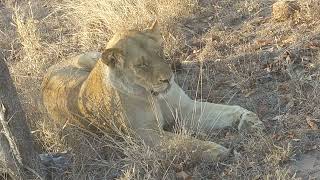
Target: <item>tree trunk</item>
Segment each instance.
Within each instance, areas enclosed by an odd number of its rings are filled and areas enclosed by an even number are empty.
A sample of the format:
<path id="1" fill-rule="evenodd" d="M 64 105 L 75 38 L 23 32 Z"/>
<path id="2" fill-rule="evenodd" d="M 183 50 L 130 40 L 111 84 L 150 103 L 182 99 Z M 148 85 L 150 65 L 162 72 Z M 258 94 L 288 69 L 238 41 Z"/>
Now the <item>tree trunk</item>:
<path id="1" fill-rule="evenodd" d="M 45 172 L 38 153 L 35 150 L 34 143 L 31 135 L 30 130 L 27 124 L 26 117 L 19 100 L 16 90 L 14 86 L 4 59 L 0 57 L 0 159 L 0 170 L 7 169 L 9 174 L 15 173 L 13 175 L 22 178 L 21 174 L 27 172 L 31 173 L 35 176 L 41 178 L 41 179 L 45 177 Z"/>

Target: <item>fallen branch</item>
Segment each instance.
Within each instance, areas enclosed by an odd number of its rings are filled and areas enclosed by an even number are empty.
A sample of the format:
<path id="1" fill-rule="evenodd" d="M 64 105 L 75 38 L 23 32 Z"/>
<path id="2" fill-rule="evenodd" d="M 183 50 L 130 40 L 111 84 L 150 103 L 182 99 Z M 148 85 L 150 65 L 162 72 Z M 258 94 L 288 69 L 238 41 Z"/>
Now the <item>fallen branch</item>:
<path id="1" fill-rule="evenodd" d="M 10 147 L 9 143 L 5 135 L 1 132 L 0 135 L 0 179 L 3 178 L 4 180 L 4 177 L 6 174 L 15 179 L 22 179 L 21 170 L 21 166 L 20 168 L 19 164 L 16 159 L 15 159 Z"/>
<path id="2" fill-rule="evenodd" d="M 31 177 L 34 179 L 45 179 L 46 173 L 43 165 L 40 159 L 39 155 L 35 150 L 34 142 L 31 135 L 30 130 L 27 124 L 26 117 L 19 100 L 16 90 L 14 86 L 7 67 L 3 59 L 4 58 L 0 58 L 0 146 L 0 168 L 3 170 L 0 173 L 7 173 L 15 179 L 25 179 Z"/>

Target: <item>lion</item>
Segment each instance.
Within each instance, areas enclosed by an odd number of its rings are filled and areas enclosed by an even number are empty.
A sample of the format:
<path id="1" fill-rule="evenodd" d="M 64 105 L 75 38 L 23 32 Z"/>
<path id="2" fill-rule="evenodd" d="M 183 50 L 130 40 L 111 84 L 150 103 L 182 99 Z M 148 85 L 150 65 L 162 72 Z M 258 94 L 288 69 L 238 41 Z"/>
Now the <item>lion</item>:
<path id="1" fill-rule="evenodd" d="M 93 131 L 112 132 L 122 130 L 142 139 L 144 143 L 152 147 L 171 141 L 177 134 L 164 130 L 164 126 L 180 122 L 184 128 L 207 133 L 216 129 L 228 127 L 235 127 L 239 130 L 250 128 L 262 129 L 263 125 L 256 114 L 239 106 L 217 104 L 192 100 L 174 80 L 174 74 L 168 63 L 164 60 L 162 48 L 162 37 L 156 21 L 152 26 L 141 31 L 135 30 L 127 30 L 116 33 L 106 46 L 102 53 L 96 52 L 88 52 L 51 67 L 45 76 L 42 86 L 43 103 L 49 115 L 55 120 L 64 123 L 73 123 Z M 185 147 L 189 148 L 194 152 L 199 152 L 199 158 L 210 161 L 217 161 L 229 156 L 230 149 L 213 142 L 199 140 L 195 138 L 191 138 L 185 141 Z"/>

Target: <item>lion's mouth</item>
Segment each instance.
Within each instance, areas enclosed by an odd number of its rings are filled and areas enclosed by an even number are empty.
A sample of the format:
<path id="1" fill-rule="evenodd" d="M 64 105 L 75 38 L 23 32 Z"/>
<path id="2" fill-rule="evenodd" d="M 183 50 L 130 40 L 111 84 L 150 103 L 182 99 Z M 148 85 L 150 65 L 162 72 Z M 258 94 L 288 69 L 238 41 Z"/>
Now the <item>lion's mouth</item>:
<path id="1" fill-rule="evenodd" d="M 150 91 L 152 95 L 157 96 L 160 94 L 164 95 L 169 91 L 171 87 L 174 82 L 174 75 L 172 75 L 170 79 L 165 83 L 154 85 L 152 87 Z"/>
<path id="2" fill-rule="evenodd" d="M 169 83 L 166 84 L 158 86 L 154 86 L 152 90 L 151 89 L 151 94 L 155 96 L 158 96 L 160 94 L 166 94 L 171 87 L 171 84 Z"/>

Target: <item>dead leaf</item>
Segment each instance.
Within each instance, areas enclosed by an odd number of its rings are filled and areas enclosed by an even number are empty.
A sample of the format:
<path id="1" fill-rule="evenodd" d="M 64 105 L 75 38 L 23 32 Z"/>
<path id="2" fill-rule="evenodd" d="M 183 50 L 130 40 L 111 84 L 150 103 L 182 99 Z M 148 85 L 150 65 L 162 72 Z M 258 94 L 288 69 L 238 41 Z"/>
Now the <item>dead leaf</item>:
<path id="1" fill-rule="evenodd" d="M 279 84 L 278 87 L 277 91 L 283 94 L 285 94 L 289 92 L 290 88 L 289 84 L 287 83 L 281 83 L 283 84 Z"/>
<path id="2" fill-rule="evenodd" d="M 287 137 L 291 139 L 294 139 L 295 135 L 294 133 L 290 131 L 289 133 L 288 131 Z"/>
<path id="3" fill-rule="evenodd" d="M 279 141 L 281 139 L 281 135 L 277 134 L 273 134 L 272 137 L 272 139 Z"/>
<path id="4" fill-rule="evenodd" d="M 294 36 L 284 36 L 286 37 L 282 37 L 280 40 L 281 42 L 281 46 L 284 46 L 289 45 L 295 42 L 296 41 L 296 37 Z"/>
<path id="5" fill-rule="evenodd" d="M 273 40 L 271 39 L 258 39 L 257 41 L 256 39 L 256 44 L 259 46 L 264 46 L 272 44 Z"/>
<path id="6" fill-rule="evenodd" d="M 316 130 L 318 129 L 318 126 L 316 122 L 318 121 L 318 120 L 309 116 L 307 116 L 306 119 L 307 123 L 311 129 Z"/>
<path id="7" fill-rule="evenodd" d="M 176 175 L 177 179 L 182 180 L 192 180 L 192 176 L 191 176 L 187 173 L 184 171 L 183 171 L 176 173 Z"/>
<path id="8" fill-rule="evenodd" d="M 282 119 L 286 117 L 283 115 L 279 115 L 274 117 L 273 116 L 272 120 L 277 121 L 281 120 Z"/>

